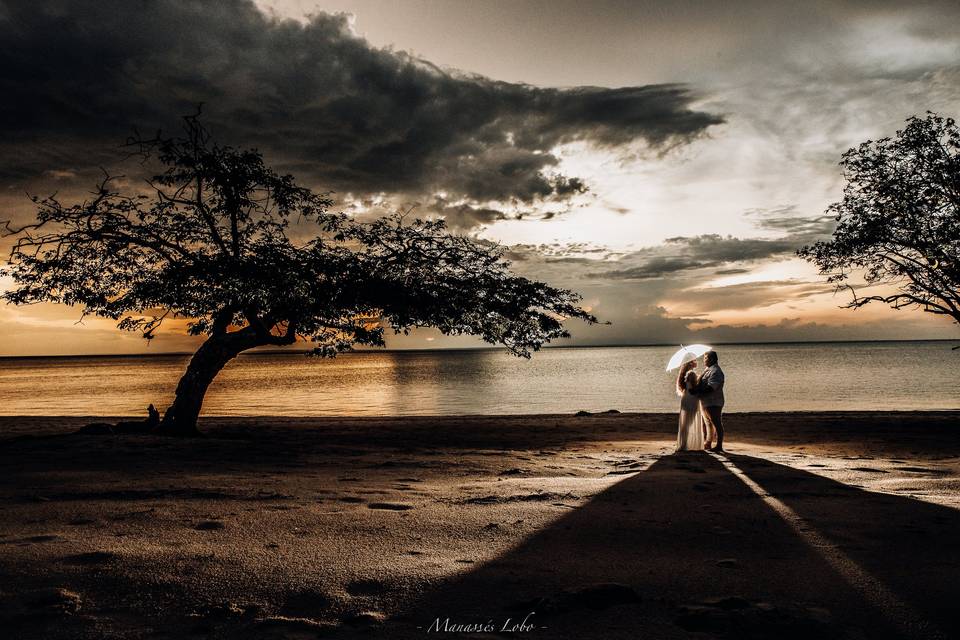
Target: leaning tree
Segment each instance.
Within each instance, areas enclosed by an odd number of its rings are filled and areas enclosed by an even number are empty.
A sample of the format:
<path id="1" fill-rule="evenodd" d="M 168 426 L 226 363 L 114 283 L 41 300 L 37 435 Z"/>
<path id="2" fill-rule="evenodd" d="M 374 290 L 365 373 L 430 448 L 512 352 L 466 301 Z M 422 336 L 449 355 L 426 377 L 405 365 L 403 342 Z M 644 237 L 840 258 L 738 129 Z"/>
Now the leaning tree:
<path id="1" fill-rule="evenodd" d="M 846 307 L 857 308 L 873 302 L 885 303 L 897 309 L 914 306 L 932 314 L 947 315 L 960 324 L 960 132 L 954 120 L 929 113 L 925 118 L 911 117 L 895 137 L 866 142 L 844 153 L 841 163 L 846 181 L 843 199 L 828 208 L 838 221 L 832 239 L 801 248 L 797 254 L 816 264 L 829 281 L 849 290 L 853 297 Z M 850 283 L 850 276 L 862 272 L 864 283 L 861 289 Z"/>
<path id="2" fill-rule="evenodd" d="M 260 152 L 217 145 L 195 116 L 185 118 L 185 137 L 130 140 L 135 152 L 163 167 L 138 193 L 121 193 L 107 175 L 87 202 L 65 205 L 54 197 L 36 198 L 37 222 L 7 231 L 16 237 L 7 270 L 15 285 L 1 297 L 14 305 L 47 301 L 80 306 L 84 313 L 114 319 L 120 328 L 151 338 L 166 318 L 189 318 L 189 333 L 207 337 L 192 357 L 160 424 L 161 432 L 194 434 L 206 390 L 223 367 L 241 352 L 258 347 L 292 345 L 301 339 L 313 345 L 314 355 L 331 356 L 357 345 L 384 346 L 384 328 L 403 333 L 415 327 L 435 327 L 445 334 L 473 334 L 525 358 L 551 340 L 569 335 L 562 322 L 571 317 L 593 323 L 596 319 L 578 306 L 579 295 L 512 274 L 498 247 L 446 232 L 443 221 L 411 220 L 397 214 L 365 224 L 333 211 L 329 194 L 317 194 L 266 166 Z"/>

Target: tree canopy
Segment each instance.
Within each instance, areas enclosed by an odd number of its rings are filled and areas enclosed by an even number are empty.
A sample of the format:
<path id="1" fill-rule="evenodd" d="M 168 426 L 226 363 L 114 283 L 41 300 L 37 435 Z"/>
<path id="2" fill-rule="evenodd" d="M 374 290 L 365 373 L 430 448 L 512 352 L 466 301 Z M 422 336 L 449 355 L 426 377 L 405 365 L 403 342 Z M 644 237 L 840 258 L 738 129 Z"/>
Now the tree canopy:
<path id="1" fill-rule="evenodd" d="M 904 128 L 894 136 L 866 142 L 846 152 L 841 161 L 846 181 L 843 199 L 829 207 L 828 212 L 836 216 L 837 224 L 832 239 L 801 248 L 798 254 L 817 265 L 829 281 L 850 290 L 853 296 L 847 307 L 857 308 L 873 302 L 886 303 L 894 308 L 915 307 L 930 313 L 949 316 L 960 324 L 960 151 L 960 133 L 954 120 L 930 113 L 923 118 L 911 117 Z M 859 287 L 850 282 L 851 275 L 862 272 L 865 285 Z"/>
<path id="2" fill-rule="evenodd" d="M 225 363 L 247 348 L 309 341 L 316 355 L 331 356 L 357 345 L 384 346 L 384 327 L 399 332 L 429 326 L 449 335 L 472 334 L 525 358 L 549 341 L 570 335 L 562 323 L 572 317 L 592 323 L 597 320 L 578 306 L 579 295 L 513 274 L 499 247 L 446 231 L 443 221 L 414 219 L 398 214 L 364 223 L 332 210 L 331 194 L 315 193 L 267 166 L 259 152 L 217 145 L 196 116 L 186 117 L 184 137 L 133 138 L 128 145 L 147 162 L 158 161 L 163 169 L 141 188 L 124 194 L 107 174 L 87 201 L 64 205 L 56 197 L 36 198 L 37 222 L 7 231 L 17 236 L 6 271 L 16 284 L 2 296 L 14 305 L 49 301 L 82 307 L 83 313 L 114 319 L 120 328 L 152 337 L 167 317 L 188 318 L 190 333 L 207 336 L 178 385 L 176 400 L 163 417 L 165 429 L 193 431 L 206 388 Z"/>

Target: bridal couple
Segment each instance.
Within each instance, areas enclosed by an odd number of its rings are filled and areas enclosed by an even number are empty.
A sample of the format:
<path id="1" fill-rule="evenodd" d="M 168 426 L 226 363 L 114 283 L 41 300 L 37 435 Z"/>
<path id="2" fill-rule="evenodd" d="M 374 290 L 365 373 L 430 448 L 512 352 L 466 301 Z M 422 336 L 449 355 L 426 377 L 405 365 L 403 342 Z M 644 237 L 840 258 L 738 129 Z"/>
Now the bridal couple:
<path id="1" fill-rule="evenodd" d="M 676 383 L 676 390 L 680 398 L 680 409 L 677 451 L 705 450 L 723 452 L 723 440 L 724 434 L 722 420 L 724 374 L 718 363 L 718 357 L 716 351 L 709 351 L 703 356 L 704 372 L 698 376 L 696 370 L 696 360 L 688 362 L 681 367 Z"/>

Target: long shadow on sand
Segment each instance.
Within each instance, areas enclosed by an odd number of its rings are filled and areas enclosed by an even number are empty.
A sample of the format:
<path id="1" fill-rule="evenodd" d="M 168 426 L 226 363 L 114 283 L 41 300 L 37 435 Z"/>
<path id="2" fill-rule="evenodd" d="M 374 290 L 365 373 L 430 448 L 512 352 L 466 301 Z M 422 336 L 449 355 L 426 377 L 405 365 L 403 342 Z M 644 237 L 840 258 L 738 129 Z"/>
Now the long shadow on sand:
<path id="1" fill-rule="evenodd" d="M 434 586 L 382 630 L 387 637 L 422 637 L 429 631 L 475 629 L 482 638 L 513 627 L 520 636 L 550 638 L 685 638 L 696 632 L 723 638 L 874 638 L 933 637 L 929 628 L 905 629 L 858 587 L 854 586 L 755 492 L 713 456 L 700 453 L 671 455 L 616 484 L 491 562 Z M 956 598 L 958 548 L 954 533 L 960 530 L 960 512 L 911 499 L 867 492 L 806 472 L 748 456 L 729 456 L 749 477 L 785 502 L 865 570 L 914 607 L 920 616 L 950 631 L 950 606 Z M 534 626 L 521 631 L 514 626 L 524 620 Z"/>
<path id="2" fill-rule="evenodd" d="M 960 579 L 960 513 L 953 509 L 906 497 L 866 491 L 828 478 L 751 456 L 728 454 L 727 458 L 767 493 L 787 506 L 812 530 L 816 531 L 870 580 L 880 583 L 922 619 L 930 622 L 949 637 L 958 637 L 960 626 L 956 620 L 958 587 Z M 943 473 L 932 468 L 907 467 L 909 474 L 932 476 Z M 931 638 L 936 632 L 933 628 L 918 628 L 917 635 Z M 866 472 L 883 473 L 881 469 L 863 467 Z M 864 592 L 870 595 L 870 585 L 862 585 Z"/>
<path id="3" fill-rule="evenodd" d="M 289 629 L 281 624 L 268 633 L 253 620 L 239 619 L 218 625 L 216 637 L 229 638 L 378 636 L 383 638 L 490 637 L 525 620 L 532 626 L 509 636 L 535 638 L 727 638 L 731 640 L 842 638 L 853 640 L 935 636 L 930 627 L 908 625 L 869 591 L 877 582 L 925 620 L 959 638 L 953 617 L 960 574 L 960 511 L 908 498 L 869 492 L 808 472 L 754 457 L 729 454 L 726 461 L 704 453 L 665 455 L 643 471 L 625 477 L 572 511 L 558 505 L 556 520 L 492 560 L 461 574 L 429 583 L 414 595 L 398 590 L 359 596 L 349 604 L 363 610 L 399 612 L 367 629 L 347 624 Z M 134 572 L 114 579 L 131 593 L 164 596 L 164 616 L 194 610 L 196 593 L 168 593 L 165 585 L 146 582 L 146 574 Z M 19 637 L 97 637 L 72 616 L 24 620 Z M 516 530 L 512 521 L 465 533 L 490 544 Z M 839 553 L 875 582 L 855 584 L 827 558 Z M 803 520 L 799 531 L 770 506 L 772 496 Z M 330 619 L 335 613 L 319 602 L 297 614 L 312 619 Z M 197 625 L 193 620 L 174 621 L 176 630 L 153 637 L 184 637 L 180 631 Z M 812 546 L 805 531 L 816 531 L 829 548 Z M 473 635 L 443 631 L 473 624 Z M 727 459 L 753 483 L 752 487 L 728 468 Z M 125 612 L 95 612 L 107 621 Z M 13 584 L 17 574 L 11 569 L 4 584 Z M 503 512 L 479 503 L 469 508 Z M 96 577 L 86 588 L 95 596 Z M 425 566 L 419 575 L 429 576 L 433 569 Z M 266 584 L 272 590 L 282 590 L 286 585 Z M 53 579 L 35 574 L 37 582 Z M 545 492 L 552 479 L 543 478 Z"/>

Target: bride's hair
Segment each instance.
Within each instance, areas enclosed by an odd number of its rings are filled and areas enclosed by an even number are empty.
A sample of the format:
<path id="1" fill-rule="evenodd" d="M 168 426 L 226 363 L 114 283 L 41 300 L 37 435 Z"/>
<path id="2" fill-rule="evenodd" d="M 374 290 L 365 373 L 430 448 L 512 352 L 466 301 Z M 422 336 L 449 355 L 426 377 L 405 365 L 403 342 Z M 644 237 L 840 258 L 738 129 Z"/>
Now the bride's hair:
<path id="1" fill-rule="evenodd" d="M 697 372 L 693 369 L 688 369 L 685 374 L 684 374 L 682 369 L 677 379 L 676 384 L 677 393 L 681 395 L 690 387 L 696 384 L 697 380 Z"/>

